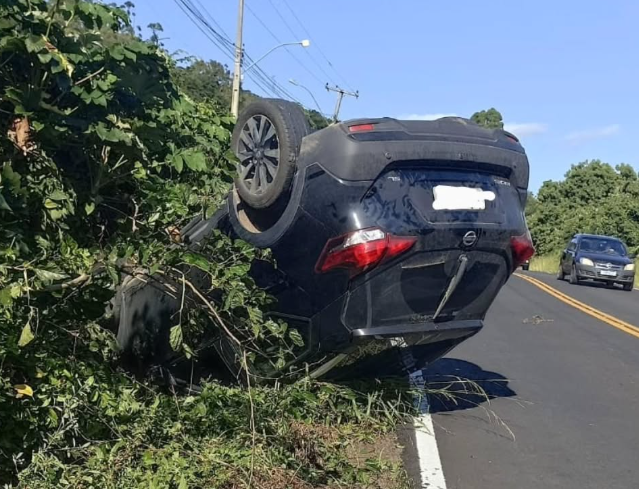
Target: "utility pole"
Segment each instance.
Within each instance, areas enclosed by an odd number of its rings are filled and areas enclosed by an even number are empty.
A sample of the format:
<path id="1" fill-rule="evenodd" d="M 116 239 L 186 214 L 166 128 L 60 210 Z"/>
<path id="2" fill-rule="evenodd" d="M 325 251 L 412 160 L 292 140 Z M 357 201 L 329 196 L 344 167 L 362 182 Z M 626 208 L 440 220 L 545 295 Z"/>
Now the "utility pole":
<path id="1" fill-rule="evenodd" d="M 335 87 L 330 87 L 328 82 L 325 87 L 328 92 L 332 91 L 338 93 L 338 96 L 336 104 L 333 118 L 335 122 L 337 122 L 339 113 L 341 106 L 342 100 L 345 95 L 351 96 L 357 98 L 359 97 L 359 91 L 354 92 L 350 92 L 343 89 L 336 85 Z"/>
<path id="2" fill-rule="evenodd" d="M 231 112 L 233 116 L 237 117 L 239 113 L 239 108 L 241 84 L 241 67 L 243 55 L 242 40 L 244 6 L 244 0 L 239 0 L 239 7 L 237 29 L 235 48 L 234 72 L 233 77 L 232 91 Z"/>

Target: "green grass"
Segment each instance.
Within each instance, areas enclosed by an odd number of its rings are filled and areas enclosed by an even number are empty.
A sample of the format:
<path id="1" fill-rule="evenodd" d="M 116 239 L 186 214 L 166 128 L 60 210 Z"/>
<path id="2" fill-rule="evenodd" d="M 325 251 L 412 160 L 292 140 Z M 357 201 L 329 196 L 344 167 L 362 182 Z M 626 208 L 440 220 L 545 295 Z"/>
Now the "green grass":
<path id="1" fill-rule="evenodd" d="M 558 269 L 559 259 L 559 254 L 548 254 L 550 255 L 536 256 L 533 257 L 530 263 L 530 270 L 533 271 L 548 273 L 556 273 Z"/>

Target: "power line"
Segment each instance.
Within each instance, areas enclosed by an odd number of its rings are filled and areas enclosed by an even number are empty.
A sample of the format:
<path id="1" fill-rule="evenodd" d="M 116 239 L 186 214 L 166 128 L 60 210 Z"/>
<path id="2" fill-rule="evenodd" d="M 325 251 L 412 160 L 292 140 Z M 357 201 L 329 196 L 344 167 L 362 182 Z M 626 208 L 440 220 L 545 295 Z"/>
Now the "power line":
<path id="1" fill-rule="evenodd" d="M 234 55 L 234 44 L 220 26 L 201 3 L 198 2 L 205 14 L 222 32 L 221 34 L 204 18 L 204 14 L 189 0 L 173 0 L 177 5 L 208 39 L 212 42 L 228 57 L 232 60 Z M 303 105 L 272 77 L 267 74 L 261 67 L 257 66 L 254 70 L 247 74 L 260 89 L 276 97 L 291 99 Z M 244 51 L 246 58 L 251 62 L 251 57 Z"/>
<path id="2" fill-rule="evenodd" d="M 216 38 L 214 37 L 201 26 L 196 19 L 197 19 L 197 15 L 192 12 L 188 7 L 183 0 L 173 0 L 176 4 L 185 14 L 198 29 L 214 44 L 218 47 L 223 54 L 225 54 L 232 59 L 231 55 L 228 51 L 227 47 Z"/>
<path id="3" fill-rule="evenodd" d="M 273 38 L 278 43 L 282 44 L 281 40 L 261 19 L 250 6 L 247 2 L 246 7 L 252 15 Z M 297 63 L 315 79 L 318 83 L 323 84 L 324 82 L 312 71 L 287 47 L 285 47 L 287 52 Z M 296 40 L 298 38 L 297 34 L 289 29 Z M 281 19 L 285 21 L 281 15 L 278 10 L 277 12 Z M 271 4 L 275 7 L 276 9 L 275 5 Z"/>
<path id="4" fill-rule="evenodd" d="M 280 85 L 260 67 L 256 67 L 256 71 L 247 75 L 265 92 L 269 92 L 276 97 L 287 98 L 300 102 L 285 89 Z M 232 60 L 234 56 L 234 43 L 228 38 L 228 34 L 221 35 L 204 19 L 202 13 L 194 6 L 190 0 L 179 0 L 196 18 L 202 24 L 215 35 L 219 42 L 223 44 Z M 220 26 L 202 4 L 200 4 L 206 15 L 218 26 Z M 245 57 L 251 61 L 251 57 L 244 51 Z M 269 88 L 265 89 L 264 84 Z"/>
<path id="5" fill-rule="evenodd" d="M 233 58 L 233 52 L 231 46 L 222 42 L 219 38 L 219 33 L 217 36 L 213 37 L 211 33 L 217 34 L 207 23 L 202 21 L 201 17 L 192 6 L 187 0 L 174 0 L 177 5 L 200 31 L 228 57 L 232 60 Z M 270 93 L 277 96 L 277 92 L 274 91 L 263 85 L 264 82 L 253 79 L 256 84 L 266 93 Z M 199 24 L 202 23 L 208 27 L 209 33 Z"/>
<path id="6" fill-rule="evenodd" d="M 218 40 L 220 44 L 225 45 L 232 49 L 233 44 L 228 38 L 228 36 L 221 34 L 209 24 L 202 14 L 199 9 L 197 9 L 190 0 L 178 0 L 200 23 L 205 26 L 214 37 Z"/>
<path id="7" fill-rule="evenodd" d="M 225 37 L 227 41 L 233 44 L 230 39 L 230 37 L 223 28 L 211 15 L 207 10 L 205 6 L 198 0 L 195 0 L 197 3 L 202 9 L 207 17 L 218 29 Z"/>
<path id="8" fill-rule="evenodd" d="M 327 78 L 330 81 L 334 84 L 337 84 L 332 76 L 328 74 L 321 64 L 315 58 L 310 51 L 306 51 L 307 55 L 310 57 L 313 62 L 322 72 Z M 286 6 L 297 22 L 301 27 L 305 34 L 307 38 L 312 39 L 313 38 L 292 9 L 289 4 L 285 2 Z M 284 22 L 288 28 L 289 32 L 293 32 L 292 28 L 284 19 L 278 10 L 278 14 Z M 276 8 L 272 1 L 270 2 L 277 11 L 277 6 Z M 313 39 L 313 45 L 315 42 Z"/>
<path id="9" fill-rule="evenodd" d="M 313 44 L 317 49 L 320 53 L 328 65 L 335 73 L 341 80 L 346 86 L 349 90 L 354 91 L 354 90 L 348 82 L 334 66 L 332 62 L 328 58 L 324 52 L 316 42 L 315 38 L 313 37 L 303 23 L 296 14 L 290 5 L 287 0 L 283 0 L 283 2 L 294 18 L 300 26 L 308 38 L 313 40 Z M 320 67 L 326 76 L 328 76 L 319 64 L 318 63 L 318 67 Z M 315 62 L 315 60 L 311 55 L 311 57 Z M 309 56 L 312 54 L 308 52 Z"/>

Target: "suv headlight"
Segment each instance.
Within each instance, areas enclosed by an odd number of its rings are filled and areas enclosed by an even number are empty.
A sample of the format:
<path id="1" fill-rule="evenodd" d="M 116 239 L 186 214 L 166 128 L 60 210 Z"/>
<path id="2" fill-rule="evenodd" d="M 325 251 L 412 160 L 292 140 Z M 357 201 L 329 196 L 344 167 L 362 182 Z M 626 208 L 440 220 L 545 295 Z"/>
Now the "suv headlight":
<path id="1" fill-rule="evenodd" d="M 627 271 L 634 271 L 635 269 L 635 264 L 633 263 L 631 264 L 629 264 L 625 265 L 624 270 Z"/>
<path id="2" fill-rule="evenodd" d="M 580 258 L 580 261 L 579 259 L 580 264 L 588 266 L 594 266 L 594 264 L 592 260 L 587 258 Z"/>

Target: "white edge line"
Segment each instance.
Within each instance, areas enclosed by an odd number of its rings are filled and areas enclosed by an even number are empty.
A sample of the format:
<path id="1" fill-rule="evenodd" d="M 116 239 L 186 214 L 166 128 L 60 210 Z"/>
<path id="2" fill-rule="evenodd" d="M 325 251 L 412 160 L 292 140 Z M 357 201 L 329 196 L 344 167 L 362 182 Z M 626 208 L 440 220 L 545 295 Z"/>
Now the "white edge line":
<path id="1" fill-rule="evenodd" d="M 429 413 L 429 408 L 427 398 L 423 398 L 420 404 L 420 410 L 423 414 L 414 419 L 415 439 L 415 447 L 417 454 L 420 475 L 419 488 L 426 489 L 447 489 L 446 483 L 438 447 L 431 415 Z M 410 382 L 417 387 L 423 392 L 424 388 L 424 380 L 421 370 L 410 374 Z"/>
<path id="2" fill-rule="evenodd" d="M 419 465 L 421 488 L 436 489 L 446 489 L 446 483 L 436 439 L 433 425 L 431 415 L 427 413 L 415 419 L 415 443 Z"/>

